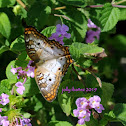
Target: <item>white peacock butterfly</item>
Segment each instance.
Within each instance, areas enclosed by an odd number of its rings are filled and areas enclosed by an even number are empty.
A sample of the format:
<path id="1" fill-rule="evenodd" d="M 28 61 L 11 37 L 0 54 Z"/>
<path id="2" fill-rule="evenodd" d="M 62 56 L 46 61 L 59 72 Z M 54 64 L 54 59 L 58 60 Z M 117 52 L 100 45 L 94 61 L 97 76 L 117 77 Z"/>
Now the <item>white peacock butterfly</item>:
<path id="1" fill-rule="evenodd" d="M 34 73 L 35 75 L 35 79 L 42 95 L 48 102 L 52 102 L 56 97 L 60 83 L 70 64 L 74 62 L 73 61 L 70 55 L 70 54 L 69 50 L 67 46 L 63 46 L 54 40 L 50 40 L 42 34 L 32 27 L 28 27 L 26 28 L 25 29 L 25 41 L 27 54 L 28 54 L 30 58 L 34 61 L 35 65 L 35 69 Z"/>

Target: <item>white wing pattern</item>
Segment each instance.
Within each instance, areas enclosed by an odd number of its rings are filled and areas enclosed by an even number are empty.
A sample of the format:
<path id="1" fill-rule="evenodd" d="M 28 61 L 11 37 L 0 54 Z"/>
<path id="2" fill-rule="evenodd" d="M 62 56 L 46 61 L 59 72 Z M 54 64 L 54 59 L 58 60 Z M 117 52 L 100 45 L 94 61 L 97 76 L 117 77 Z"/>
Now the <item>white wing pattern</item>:
<path id="1" fill-rule="evenodd" d="M 69 50 L 67 46 L 63 46 L 57 42 L 53 40 L 49 40 L 42 34 L 38 32 L 35 28 L 31 27 L 27 27 L 26 29 L 25 27 L 25 39 L 26 49 L 27 53 L 29 56 L 34 62 L 36 67 L 34 72 L 35 74 L 35 79 L 42 95 L 48 102 L 52 102 L 56 97 L 60 83 L 70 64 L 74 62 L 73 61 L 70 55 Z"/>

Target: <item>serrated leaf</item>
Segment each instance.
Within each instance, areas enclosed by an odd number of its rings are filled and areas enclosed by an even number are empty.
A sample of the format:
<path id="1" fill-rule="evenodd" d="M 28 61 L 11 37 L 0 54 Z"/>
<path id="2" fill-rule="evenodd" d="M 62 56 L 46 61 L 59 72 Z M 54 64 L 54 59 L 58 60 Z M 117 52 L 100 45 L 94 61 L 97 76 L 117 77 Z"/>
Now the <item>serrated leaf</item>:
<path id="1" fill-rule="evenodd" d="M 62 19 L 63 23 L 69 27 L 70 29 L 69 33 L 71 33 L 71 37 L 74 42 L 80 42 L 84 41 L 84 38 L 86 34 L 87 28 L 87 20 L 83 12 L 78 10 L 74 8 L 70 8 L 70 7 L 66 9 L 61 11 L 61 13 L 70 19 L 71 20 L 67 20 L 63 18 Z M 80 18 L 77 18 L 78 17 Z"/>
<path id="2" fill-rule="evenodd" d="M 26 50 L 25 49 L 25 45 L 24 38 L 21 34 L 21 36 L 17 38 L 12 42 L 10 46 L 10 50 L 14 51 L 18 51 L 18 52 Z"/>
<path id="3" fill-rule="evenodd" d="M 81 43 L 78 43 L 76 42 L 71 45 L 70 46 L 70 52 L 72 56 L 73 59 L 78 60 L 76 59 L 80 58 L 81 54 L 82 55 L 84 56 L 85 54 L 85 56 L 94 54 L 98 53 L 103 52 L 104 49 L 100 47 L 93 45 L 89 45 Z"/>
<path id="4" fill-rule="evenodd" d="M 15 4 L 16 0 L 0 0 L 0 9 L 2 7 L 11 6 Z"/>
<path id="5" fill-rule="evenodd" d="M 11 67 L 12 65 L 15 69 L 16 65 L 15 64 L 15 59 L 14 61 L 11 61 L 8 65 L 6 69 L 6 75 L 10 82 L 10 84 L 18 82 L 17 81 L 17 75 L 15 73 L 15 75 L 10 71 L 12 67 Z"/>
<path id="6" fill-rule="evenodd" d="M 87 6 L 86 0 L 58 0 L 61 2 L 67 5 L 71 5 L 80 7 L 84 7 Z"/>
<path id="7" fill-rule="evenodd" d="M 1 12 L 3 13 L 0 13 L 0 32 L 4 37 L 9 38 L 11 30 L 11 27 L 10 22 L 8 17 L 5 13 Z"/>
<path id="8" fill-rule="evenodd" d="M 52 33 L 55 33 L 56 31 L 56 26 L 52 26 L 48 27 L 44 29 L 43 29 L 41 33 L 45 35 L 46 37 L 50 37 Z"/>
<path id="9" fill-rule="evenodd" d="M 100 19 L 99 19 L 101 23 L 102 26 L 101 29 L 102 32 L 106 32 L 112 29 L 117 23 L 120 16 L 120 10 L 117 8 L 115 8 L 111 6 L 110 7 L 106 7 L 102 10 Z"/>
<path id="10" fill-rule="evenodd" d="M 101 100 L 102 98 L 102 103 L 103 105 L 107 105 L 107 103 L 111 98 L 113 94 L 114 90 L 114 88 L 113 84 L 104 82 L 102 82 L 102 96 Z"/>
<path id="11" fill-rule="evenodd" d="M 119 119 L 125 126 L 126 124 L 126 104 L 124 104 L 118 103 L 120 104 L 116 104 L 113 111 L 117 119 Z"/>
<path id="12" fill-rule="evenodd" d="M 71 126 L 73 125 L 66 121 L 52 121 L 48 123 L 48 126 Z"/>

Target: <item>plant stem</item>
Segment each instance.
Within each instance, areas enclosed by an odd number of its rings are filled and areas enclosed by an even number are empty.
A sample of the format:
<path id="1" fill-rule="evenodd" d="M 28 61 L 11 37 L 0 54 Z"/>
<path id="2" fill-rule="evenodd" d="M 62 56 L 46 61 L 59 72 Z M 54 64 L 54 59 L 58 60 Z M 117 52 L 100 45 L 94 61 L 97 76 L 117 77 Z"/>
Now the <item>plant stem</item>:
<path id="1" fill-rule="evenodd" d="M 86 88 L 86 85 L 82 78 L 79 74 L 74 67 L 73 63 L 72 66 L 72 67 L 74 71 L 77 75 L 79 80 L 83 83 L 85 88 Z"/>
<path id="2" fill-rule="evenodd" d="M 53 10 L 57 10 L 66 9 L 66 6 L 61 6 L 63 7 L 58 7 L 53 9 Z"/>
<path id="3" fill-rule="evenodd" d="M 126 8 L 126 6 L 122 5 L 118 5 L 112 4 L 113 7 L 124 8 Z"/>
<path id="4" fill-rule="evenodd" d="M 27 8 L 25 4 L 20 0 L 15 0 L 24 8 L 27 12 Z"/>
<path id="5" fill-rule="evenodd" d="M 105 5 L 90 5 L 86 7 L 94 8 L 103 7 Z M 117 3 L 111 5 L 114 7 L 122 8 L 126 8 L 126 6 L 124 5 L 117 5 Z M 125 0 L 125 1 L 126 1 L 126 0 Z"/>
<path id="6" fill-rule="evenodd" d="M 126 0 L 124 0 L 114 3 L 116 5 L 121 3 L 126 2 Z"/>

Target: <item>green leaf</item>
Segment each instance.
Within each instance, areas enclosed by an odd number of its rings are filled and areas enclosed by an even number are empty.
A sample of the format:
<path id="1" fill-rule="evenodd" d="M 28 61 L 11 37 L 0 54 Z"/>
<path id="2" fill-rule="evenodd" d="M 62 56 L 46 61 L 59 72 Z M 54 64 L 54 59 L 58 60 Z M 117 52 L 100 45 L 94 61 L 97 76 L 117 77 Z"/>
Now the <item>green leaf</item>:
<path id="1" fill-rule="evenodd" d="M 58 0 L 63 3 L 63 4 L 76 6 L 80 7 L 84 7 L 87 6 L 86 0 Z"/>
<path id="2" fill-rule="evenodd" d="M 45 8 L 46 14 L 51 14 L 51 8 L 52 7 L 48 6 Z"/>
<path id="3" fill-rule="evenodd" d="M 115 48 L 120 51 L 125 51 L 126 49 L 126 36 L 125 36 L 121 34 L 117 35 L 113 38 L 109 40 L 112 42 L 114 48 Z"/>
<path id="4" fill-rule="evenodd" d="M 11 87 L 8 79 L 5 79 L 1 81 L 0 86 L 0 94 L 5 93 L 9 95 L 10 95 L 10 91 Z"/>
<path id="5" fill-rule="evenodd" d="M 25 86 L 25 90 L 23 94 L 24 97 L 28 96 L 26 97 L 31 96 L 32 96 L 39 93 L 40 92 L 35 81 L 36 80 L 32 78 L 28 78 L 24 85 Z"/>
<path id="6" fill-rule="evenodd" d="M 50 19 L 48 19 L 49 13 L 48 15 L 49 11 L 49 7 L 48 9 L 47 6 L 41 2 L 40 1 L 36 1 L 30 8 L 27 15 L 28 15 L 26 21 L 27 25 L 35 26 L 39 31 L 44 25 L 48 25 L 46 23 L 48 22 L 46 21 Z"/>
<path id="7" fill-rule="evenodd" d="M 126 8 L 120 8 L 120 13 L 119 20 L 126 20 Z"/>
<path id="8" fill-rule="evenodd" d="M 48 123 L 48 126 L 71 126 L 73 125 L 66 121 L 52 121 Z"/>
<path id="9" fill-rule="evenodd" d="M 20 110 L 21 109 L 11 109 L 7 111 L 6 114 L 8 118 L 9 121 L 13 120 L 14 117 L 19 116 L 21 115 Z"/>
<path id="10" fill-rule="evenodd" d="M 25 45 L 24 38 L 21 34 L 21 36 L 17 38 L 12 42 L 10 46 L 10 50 L 19 52 L 22 51 L 26 50 Z"/>
<path id="11" fill-rule="evenodd" d="M 15 73 L 15 75 L 9 70 L 11 70 L 11 66 L 15 68 L 16 67 L 15 63 L 15 59 L 14 61 L 11 61 L 8 65 L 6 69 L 6 75 L 10 82 L 10 84 L 18 82 L 17 81 L 17 75 Z"/>
<path id="12" fill-rule="evenodd" d="M 88 45 L 89 44 L 78 43 L 76 42 L 71 45 L 70 46 L 70 52 L 72 56 L 73 59 L 78 60 L 78 57 L 79 59 L 81 55 L 83 56 L 87 56 L 90 55 L 88 56 L 98 53 L 103 52 L 104 49 L 95 45 L 90 44 Z"/>
<path id="13" fill-rule="evenodd" d="M 15 4 L 16 0 L 0 0 L 0 9 L 2 7 L 11 6 Z"/>
<path id="14" fill-rule="evenodd" d="M 56 26 L 52 26 L 48 27 L 44 29 L 43 29 L 41 33 L 45 35 L 46 37 L 50 37 L 52 33 L 55 33 L 56 31 Z"/>
<path id="15" fill-rule="evenodd" d="M 17 59 L 16 60 L 15 64 L 19 67 L 21 67 L 26 68 L 29 62 L 28 58 L 29 58 L 26 51 L 24 51 L 20 54 L 19 54 Z"/>
<path id="16" fill-rule="evenodd" d="M 61 11 L 62 14 L 69 18 L 69 20 L 67 20 L 63 18 L 62 19 L 63 23 L 69 27 L 70 29 L 69 33 L 71 33 L 71 37 L 74 42 L 80 42 L 84 41 L 84 38 L 86 34 L 87 28 L 87 20 L 83 12 L 83 11 L 75 9 L 75 8 L 68 7 L 67 9 Z M 77 18 L 78 17 L 80 18 Z"/>
<path id="17" fill-rule="evenodd" d="M 102 99 L 101 97 L 102 101 L 102 104 L 106 106 L 107 106 L 107 102 L 111 99 L 112 96 L 114 91 L 114 87 L 113 84 L 108 83 L 104 82 L 102 82 Z"/>
<path id="18" fill-rule="evenodd" d="M 21 5 L 17 5 L 13 7 L 13 11 L 16 16 L 19 15 L 22 17 L 20 18 L 26 18 L 27 16 L 27 12 Z"/>
<path id="19" fill-rule="evenodd" d="M 6 46 L 4 45 L 0 47 L 0 54 L 1 54 L 6 51 L 10 49 Z"/>
<path id="20" fill-rule="evenodd" d="M 42 108 L 43 108 L 43 105 L 41 101 L 40 102 L 40 98 L 39 100 L 38 98 L 35 94 L 32 98 L 33 103 L 35 103 L 34 107 L 34 111 L 37 112 Z M 41 95 L 41 97 L 42 97 L 42 96 Z"/>
<path id="21" fill-rule="evenodd" d="M 112 29 L 117 23 L 120 16 L 120 10 L 117 8 L 115 8 L 111 6 L 107 7 L 106 7 L 102 10 L 100 19 L 99 19 L 101 23 L 102 27 L 101 28 L 102 32 L 106 32 Z"/>
<path id="22" fill-rule="evenodd" d="M 31 114 L 29 113 L 24 113 L 23 116 L 25 118 L 30 118 Z"/>
<path id="23" fill-rule="evenodd" d="M 120 104 L 116 104 L 113 111 L 117 119 L 119 119 L 125 126 L 126 124 L 126 104 L 124 104 L 118 103 Z"/>
<path id="24" fill-rule="evenodd" d="M 1 12 L 3 13 L 0 13 L 0 32 L 4 37 L 9 38 L 11 30 L 11 27 L 10 22 L 8 17 L 5 13 Z"/>

